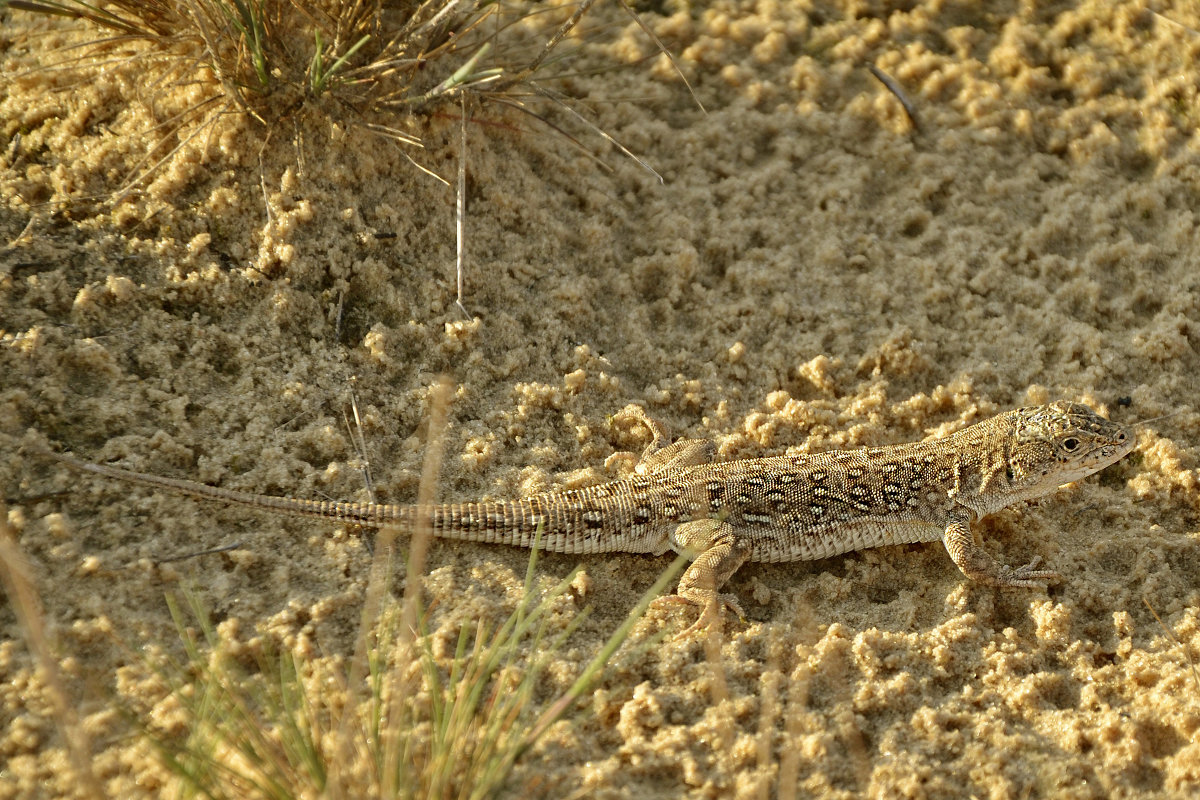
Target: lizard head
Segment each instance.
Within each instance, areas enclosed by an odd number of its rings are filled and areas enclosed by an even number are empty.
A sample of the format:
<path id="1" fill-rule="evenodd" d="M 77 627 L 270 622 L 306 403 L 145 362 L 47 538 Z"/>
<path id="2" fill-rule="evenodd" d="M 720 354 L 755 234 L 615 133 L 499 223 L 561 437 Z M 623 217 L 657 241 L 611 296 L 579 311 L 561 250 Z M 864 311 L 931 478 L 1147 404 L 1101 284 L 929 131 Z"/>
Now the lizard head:
<path id="1" fill-rule="evenodd" d="M 1013 439 L 1008 458 L 1010 484 L 1036 494 L 1087 476 L 1099 471 L 1121 459 L 1133 449 L 1135 441 L 1131 431 L 1100 416 L 1086 405 L 1063 401 L 1041 406 L 1021 408 L 1007 414 L 1012 424 Z"/>

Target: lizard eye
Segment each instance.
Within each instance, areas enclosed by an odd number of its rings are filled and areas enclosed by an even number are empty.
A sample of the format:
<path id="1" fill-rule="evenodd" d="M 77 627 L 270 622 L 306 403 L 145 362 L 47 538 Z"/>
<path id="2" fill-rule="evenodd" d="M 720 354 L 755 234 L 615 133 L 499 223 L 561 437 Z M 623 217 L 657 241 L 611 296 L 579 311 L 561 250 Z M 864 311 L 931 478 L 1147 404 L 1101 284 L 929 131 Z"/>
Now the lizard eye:
<path id="1" fill-rule="evenodd" d="M 1079 440 L 1074 437 L 1069 437 L 1063 440 L 1062 445 L 1065 450 L 1069 452 L 1075 451 L 1079 445 Z"/>

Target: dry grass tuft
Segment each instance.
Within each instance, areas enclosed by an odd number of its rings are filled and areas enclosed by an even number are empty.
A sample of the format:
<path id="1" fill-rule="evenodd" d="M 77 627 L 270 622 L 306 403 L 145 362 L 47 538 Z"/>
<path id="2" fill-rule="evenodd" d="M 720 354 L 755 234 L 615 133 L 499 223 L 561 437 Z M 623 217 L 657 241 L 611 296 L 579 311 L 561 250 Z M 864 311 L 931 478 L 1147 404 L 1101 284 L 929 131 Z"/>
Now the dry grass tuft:
<path id="1" fill-rule="evenodd" d="M 459 102 L 470 97 L 469 105 L 495 103 L 529 113 L 574 140 L 530 103 L 538 102 L 562 108 L 592 131 L 604 135 L 552 88 L 544 85 L 564 41 L 578 34 L 578 26 L 596 0 L 583 0 L 574 6 L 544 6 L 488 0 L 432 0 L 385 3 L 381 0 L 129 0 L 8 0 L 7 8 L 49 16 L 72 17 L 113 35 L 98 37 L 60 63 L 84 70 L 100 51 L 111 51 L 113 58 L 138 59 L 147 73 L 141 85 L 162 91 L 181 86 L 199 87 L 199 100 L 156 127 L 157 141 L 111 198 L 118 202 L 186 145 L 231 112 L 250 115 L 271 132 L 290 116 L 315 111 L 347 125 L 359 125 L 408 147 L 421 148 L 420 120 L 439 113 L 457 117 Z M 653 38 L 625 2 L 617 2 Z M 534 29 L 553 29 L 548 38 Z"/>
<path id="2" fill-rule="evenodd" d="M 537 551 L 533 551 L 521 601 L 508 618 L 493 626 L 483 619 L 459 628 L 452 657 L 439 659 L 422 621 L 415 629 L 404 628 L 406 604 L 385 604 L 381 614 L 365 632 L 366 673 L 349 664 L 272 650 L 264 645 L 229 647 L 192 597 L 186 613 L 172 600 L 170 606 L 187 653 L 185 661 L 150 664 L 185 715 L 186 734 L 172 738 L 144 726 L 183 797 L 254 798 L 344 797 L 349 798 L 483 798 L 495 796 L 504 788 L 518 759 L 556 722 L 580 711 L 578 700 L 590 690 L 652 600 L 684 567 L 682 558 L 653 585 L 629 617 L 583 669 L 574 684 L 548 701 L 536 699 L 550 667 L 587 614 L 585 610 L 556 623 L 575 572 L 547 591 L 538 590 L 534 577 Z M 254 663 L 244 665 L 249 649 Z"/>

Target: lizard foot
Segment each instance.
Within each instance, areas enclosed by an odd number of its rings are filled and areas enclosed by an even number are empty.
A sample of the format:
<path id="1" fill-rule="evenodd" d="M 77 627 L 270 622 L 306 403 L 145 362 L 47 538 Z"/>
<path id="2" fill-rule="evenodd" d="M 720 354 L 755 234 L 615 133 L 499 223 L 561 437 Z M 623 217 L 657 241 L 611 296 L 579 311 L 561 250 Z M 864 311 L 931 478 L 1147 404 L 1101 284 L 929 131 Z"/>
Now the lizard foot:
<path id="1" fill-rule="evenodd" d="M 693 589 L 685 590 L 684 594 L 667 595 L 655 599 L 650 605 L 660 607 L 683 604 L 700 607 L 701 611 L 699 618 L 673 639 L 677 641 L 688 638 L 691 634 L 702 632 L 709 634 L 715 631 L 719 633 L 723 631 L 724 615 L 725 610 L 732 611 L 743 624 L 746 620 L 745 614 L 735 595 L 718 593 Z"/>
<path id="2" fill-rule="evenodd" d="M 1040 556 L 1033 559 L 1030 563 L 1015 569 L 996 562 L 976 541 L 966 519 L 955 519 L 947 526 L 943 539 L 947 552 L 963 574 L 972 580 L 984 585 L 1007 588 L 1026 588 L 1043 589 L 1047 582 L 1060 580 L 1060 576 L 1054 571 L 1036 569 L 1041 561 Z"/>
<path id="3" fill-rule="evenodd" d="M 1006 570 L 1010 573 L 1005 576 L 1004 585 L 1016 587 L 1033 588 L 1042 588 L 1046 582 L 1056 582 L 1061 580 L 1061 575 L 1053 570 L 1038 570 L 1037 566 L 1042 562 L 1041 556 L 1035 556 L 1030 563 L 1018 568 Z"/>

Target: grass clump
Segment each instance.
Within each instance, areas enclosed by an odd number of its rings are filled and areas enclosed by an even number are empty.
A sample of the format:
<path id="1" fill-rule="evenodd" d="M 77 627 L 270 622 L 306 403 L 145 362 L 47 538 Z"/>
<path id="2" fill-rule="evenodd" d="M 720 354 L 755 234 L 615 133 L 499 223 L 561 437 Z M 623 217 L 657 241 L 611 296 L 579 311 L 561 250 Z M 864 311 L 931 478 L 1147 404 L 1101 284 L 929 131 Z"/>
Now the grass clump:
<path id="1" fill-rule="evenodd" d="M 391 2 L 373 0 L 0 0 L 0 8 L 78 19 L 110 35 L 98 36 L 63 64 L 85 69 L 97 50 L 120 50 L 118 58 L 139 59 L 146 73 L 140 84 L 159 94 L 177 87 L 200 88 L 201 99 L 156 128 L 161 135 L 150 151 L 161 155 L 171 141 L 179 144 L 149 167 L 150 154 L 113 196 L 118 199 L 167 161 L 178 149 L 231 112 L 248 114 L 272 131 L 288 118 L 313 111 L 346 125 L 360 125 L 409 147 L 422 147 L 421 120 L 437 114 L 458 116 L 467 105 L 495 103 L 531 114 L 561 134 L 564 130 L 530 102 L 537 100 L 581 118 L 563 97 L 547 85 L 563 42 L 578 33 L 578 25 L 597 0 L 565 6 L 495 0 L 435 0 Z M 654 37 L 622 0 L 616 0 L 649 36 Z"/>
<path id="2" fill-rule="evenodd" d="M 182 797 L 243 798 L 353 797 L 358 798 L 488 798 L 503 788 L 518 758 L 593 686 L 650 602 L 682 568 L 683 558 L 663 575 L 568 688 L 549 702 L 538 702 L 537 691 L 545 671 L 586 616 L 583 610 L 550 632 L 556 606 L 575 578 L 575 572 L 544 593 L 534 585 L 535 550 L 517 609 L 494 628 L 485 620 L 460 626 L 449 664 L 440 664 L 427 631 L 405 631 L 401 606 L 388 607 L 367 634 L 367 672 L 361 688 L 352 683 L 355 670 L 293 653 L 257 648 L 252 670 L 242 666 L 246 656 L 230 652 L 194 597 L 188 597 L 190 611 L 185 613 L 174 600 L 168 601 L 186 651 L 186 661 L 156 667 L 185 716 L 187 733 L 180 737 L 152 737 Z"/>
<path id="3" fill-rule="evenodd" d="M 515 40 L 503 36 L 507 28 L 543 12 L 527 4 L 480 0 L 425 0 L 421 2 L 384 3 L 378 0 L 163 0 L 7 0 L 8 8 L 46 15 L 77 18 L 116 35 L 92 41 L 92 47 L 109 47 L 138 40 L 159 51 L 172 51 L 201 70 L 212 70 L 228 97 L 258 114 L 270 111 L 270 99 L 281 96 L 292 102 L 301 96 L 318 97 L 334 87 L 348 89 L 342 100 L 360 105 L 359 111 L 388 107 L 417 106 L 468 85 L 496 80 L 505 73 L 515 76 L 509 85 L 528 78 L 596 0 L 586 0 L 541 51 L 526 57 L 514 51 Z M 490 50 L 496 63 L 477 72 L 473 67 Z"/>

